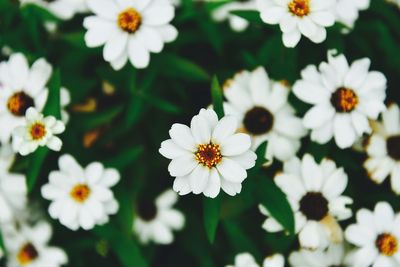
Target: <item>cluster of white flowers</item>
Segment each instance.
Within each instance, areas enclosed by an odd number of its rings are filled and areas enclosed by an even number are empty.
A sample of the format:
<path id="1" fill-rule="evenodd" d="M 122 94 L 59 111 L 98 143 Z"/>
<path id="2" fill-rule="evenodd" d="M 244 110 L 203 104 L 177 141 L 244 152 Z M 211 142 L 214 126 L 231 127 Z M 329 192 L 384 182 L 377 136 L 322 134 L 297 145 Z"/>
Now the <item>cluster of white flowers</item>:
<path id="1" fill-rule="evenodd" d="M 260 266 L 256 261 L 252 255 L 248 253 L 241 253 L 236 256 L 234 265 L 228 265 L 225 267 L 260 267 Z M 264 259 L 262 267 L 284 267 L 285 262 L 283 256 L 279 254 L 274 254 Z"/>

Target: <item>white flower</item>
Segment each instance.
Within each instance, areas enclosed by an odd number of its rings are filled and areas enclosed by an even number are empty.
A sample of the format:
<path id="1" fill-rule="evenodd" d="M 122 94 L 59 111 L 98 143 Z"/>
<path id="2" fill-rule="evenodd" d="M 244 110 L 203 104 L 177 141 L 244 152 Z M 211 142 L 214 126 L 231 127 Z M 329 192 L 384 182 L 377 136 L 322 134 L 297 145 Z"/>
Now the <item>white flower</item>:
<path id="1" fill-rule="evenodd" d="M 399 248 L 400 236 L 400 214 L 395 215 L 391 206 L 385 202 L 379 202 L 375 207 L 374 211 L 372 212 L 366 209 L 362 209 L 357 212 L 357 222 L 351 225 L 346 229 L 345 234 L 346 239 L 357 247 L 352 256 L 352 267 L 366 267 L 370 266 L 375 267 L 395 267 L 400 266 L 400 252 Z"/>
<path id="2" fill-rule="evenodd" d="M 370 0 L 337 0 L 336 9 L 336 21 L 343 23 L 346 27 L 353 28 L 355 23 L 359 16 L 359 11 L 368 9 L 370 4 Z"/>
<path id="3" fill-rule="evenodd" d="M 4 239 L 8 254 L 7 257 L 8 260 L 7 267 L 58 267 L 68 263 L 68 259 L 66 254 L 62 249 L 55 247 L 50 247 L 48 244 L 52 235 L 52 229 L 48 223 L 43 221 L 36 224 L 33 228 L 26 225 L 22 225 L 17 232 L 7 234 Z"/>
<path id="4" fill-rule="evenodd" d="M 242 254 L 238 254 L 235 258 L 235 264 L 226 266 L 227 267 L 259 267 L 259 266 L 252 255 L 248 253 L 240 253 Z M 274 254 L 274 255 L 266 257 L 263 263 L 263 267 L 284 267 L 285 263 L 284 257 L 280 254 Z"/>
<path id="5" fill-rule="evenodd" d="M 15 218 L 16 214 L 20 211 L 25 207 L 27 198 L 27 194 L 26 179 L 24 175 L 9 172 L 9 168 L 10 168 L 14 160 L 15 155 L 13 154 L 10 145 L 3 145 L 0 149 L 0 212 L 0 224 L 3 223 L 9 222 Z"/>
<path id="6" fill-rule="evenodd" d="M 34 152 L 38 147 L 42 147 L 46 146 L 50 149 L 56 151 L 60 151 L 62 146 L 62 142 L 60 138 L 54 135 L 60 134 L 65 131 L 65 126 L 63 122 L 55 119 L 57 118 L 50 116 L 44 117 L 44 115 L 39 113 L 32 107 L 27 110 L 26 115 L 26 124 L 22 126 L 19 126 L 14 129 L 13 134 L 12 144 L 14 151 L 19 153 L 24 156 Z"/>
<path id="7" fill-rule="evenodd" d="M 333 56 L 334 51 L 328 51 L 328 62 L 322 62 L 319 67 L 319 72 L 316 66 L 312 65 L 305 68 L 301 73 L 302 79 L 296 82 L 294 86 L 294 94 L 303 101 L 314 106 L 306 113 L 303 120 L 304 126 L 312 130 L 311 139 L 321 144 L 325 144 L 334 137 L 336 144 L 341 148 L 347 148 L 354 144 L 364 133 L 370 133 L 371 129 L 369 124 L 368 119 L 376 120 L 381 112 L 386 109 L 384 102 L 386 95 L 386 78 L 382 73 L 375 71 L 369 71 L 370 60 L 366 58 L 355 61 L 350 67 L 344 55 Z"/>
<path id="8" fill-rule="evenodd" d="M 61 87 L 60 90 L 60 105 L 62 109 L 61 110 L 61 119 L 65 125 L 66 124 L 69 122 L 69 115 L 66 109 L 65 108 L 70 104 L 71 100 L 71 98 L 70 93 L 68 89 L 64 87 Z"/>
<path id="9" fill-rule="evenodd" d="M 353 199 L 341 195 L 347 186 L 348 179 L 347 175 L 342 168 L 337 168 L 334 161 L 327 159 L 323 159 L 321 163 L 317 164 L 311 155 L 306 154 L 301 161 L 296 157 L 291 160 L 284 163 L 284 168 L 283 173 L 276 174 L 275 182 L 287 196 L 289 202 L 294 212 L 295 220 L 295 232 L 299 234 L 299 241 L 301 246 L 309 249 L 326 248 L 330 242 L 337 243 L 342 241 L 342 230 L 337 221 L 348 219 L 352 216 L 351 210 L 345 206 L 351 204 Z M 274 218 L 270 217 L 263 223 L 263 228 L 269 232 L 275 232 L 282 231 L 283 228 Z M 269 216 L 270 214 L 264 207 L 260 205 L 260 211 L 265 215 Z"/>
<path id="10" fill-rule="evenodd" d="M 151 241 L 158 244 L 170 244 L 174 241 L 173 230 L 180 230 L 183 228 L 185 221 L 184 215 L 178 210 L 173 208 L 178 199 L 178 195 L 172 190 L 168 190 L 156 198 L 155 202 L 139 202 L 136 216 L 134 220 L 133 230 L 138 236 L 140 241 L 145 244 L 149 243 Z"/>
<path id="11" fill-rule="evenodd" d="M 322 43 L 326 38 L 327 33 L 325 28 L 333 25 L 335 21 L 335 13 L 334 9 L 336 1 L 334 0 L 257 0 L 257 5 L 260 12 L 261 18 L 265 23 L 272 24 L 279 24 L 280 28 L 283 33 L 283 42 L 286 47 L 295 47 L 301 39 L 302 34 L 315 43 Z"/>
<path id="12" fill-rule="evenodd" d="M 232 80 L 228 80 L 224 88 L 224 94 L 228 101 L 224 106 L 226 114 L 234 115 L 241 123 L 240 130 L 252 136 L 252 149 L 255 150 L 262 143 L 267 140 L 268 144 L 266 154 L 266 158 L 270 160 L 274 157 L 282 161 L 286 161 L 293 157 L 301 146 L 300 139 L 307 133 L 302 124 L 302 120 L 295 116 L 295 111 L 288 101 L 289 89 L 283 82 L 276 82 L 270 80 L 264 68 L 260 67 L 252 72 L 247 71 L 243 71 L 235 75 Z"/>
<path id="13" fill-rule="evenodd" d="M 48 97 L 48 90 L 46 84 L 50 78 L 52 73 L 52 66 L 43 59 L 36 60 L 30 69 L 27 59 L 23 54 L 18 53 L 10 56 L 8 61 L 0 63 L 0 124 L 3 126 L 0 132 L 0 141 L 7 144 L 14 128 L 23 124 L 25 120 L 24 116 L 29 107 L 34 107 L 41 113 Z"/>
<path id="14" fill-rule="evenodd" d="M 85 36 L 86 45 L 89 47 L 96 47 L 104 45 L 103 56 L 106 61 L 111 63 L 112 67 L 117 70 L 121 69 L 125 65 L 129 59 L 133 66 L 137 68 L 145 68 L 149 65 L 150 57 L 150 52 L 157 53 L 161 52 L 166 42 L 171 42 L 175 40 L 177 36 L 177 32 L 176 28 L 169 24 L 174 17 L 175 8 L 168 0 L 88 0 L 88 6 L 95 15 L 85 18 L 84 23 L 84 27 L 88 30 Z"/>
<path id="15" fill-rule="evenodd" d="M 367 170 L 371 179 L 380 185 L 387 177 L 390 177 L 392 190 L 398 194 L 400 194 L 400 110 L 398 104 L 392 104 L 382 115 L 382 123 L 376 122 L 372 122 L 374 131 L 367 144 L 367 153 L 369 157 L 364 164 L 364 166 Z"/>
<path id="16" fill-rule="evenodd" d="M 289 257 L 289 261 L 291 266 L 298 267 L 321 267 L 344 266 L 348 266 L 344 264 L 345 258 L 345 252 L 343 244 L 331 244 L 327 250 L 317 250 L 313 251 L 305 249 L 295 252 L 291 253 Z"/>
<path id="17" fill-rule="evenodd" d="M 237 120 L 232 116 L 226 116 L 219 121 L 216 114 L 213 110 L 208 110 L 202 109 L 199 114 L 192 118 L 190 128 L 182 124 L 174 124 L 169 132 L 171 139 L 162 142 L 159 152 L 165 157 L 172 160 L 168 168 L 170 175 L 176 177 L 172 188 L 182 196 L 191 192 L 195 194 L 203 194 L 208 197 L 215 198 L 219 193 L 221 188 L 228 194 L 232 196 L 240 193 L 242 187 L 241 183 L 247 178 L 247 174 L 246 170 L 252 168 L 255 164 L 256 156 L 254 152 L 250 151 L 251 141 L 250 137 L 246 134 L 236 132 L 238 125 Z"/>
<path id="18" fill-rule="evenodd" d="M 285 265 L 285 261 L 284 257 L 280 254 L 275 254 L 266 258 L 265 259 L 263 263 L 263 267 L 284 267 Z"/>
<path id="19" fill-rule="evenodd" d="M 75 14 L 79 13 L 83 13 L 88 11 L 88 6 L 87 8 L 86 0 L 50 0 L 52 1 L 46 0 L 20 0 L 21 5 L 31 4 L 35 4 L 47 10 L 54 15 L 59 18 L 65 20 L 71 19 Z"/>
<path id="20" fill-rule="evenodd" d="M 213 10 L 211 14 L 213 19 L 218 22 L 228 20 L 231 28 L 235 31 L 240 32 L 246 30 L 250 23 L 245 19 L 230 13 L 233 11 L 240 11 L 255 10 L 256 8 L 255 0 L 249 0 L 245 1 L 234 1 L 225 3 Z"/>
<path id="21" fill-rule="evenodd" d="M 119 206 L 110 188 L 114 186 L 119 180 L 120 176 L 117 170 L 113 169 L 105 169 L 103 165 L 97 161 L 90 164 L 84 169 L 80 166 L 72 156 L 66 154 L 60 157 L 58 162 L 60 170 L 51 172 L 49 176 L 49 183 L 43 186 L 41 191 L 44 198 L 52 201 L 49 207 L 49 214 L 54 219 L 59 219 L 60 223 L 73 230 L 78 230 L 80 227 L 86 230 L 92 229 L 95 225 L 101 225 L 107 223 L 109 219 L 109 215 L 115 214 L 118 210 Z"/>

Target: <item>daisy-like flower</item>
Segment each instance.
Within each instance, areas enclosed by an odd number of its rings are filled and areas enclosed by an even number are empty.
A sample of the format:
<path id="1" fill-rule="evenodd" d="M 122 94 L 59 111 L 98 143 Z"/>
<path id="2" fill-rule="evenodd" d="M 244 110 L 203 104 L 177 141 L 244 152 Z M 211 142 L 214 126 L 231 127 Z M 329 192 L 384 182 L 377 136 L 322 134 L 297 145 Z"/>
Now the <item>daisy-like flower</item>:
<path id="1" fill-rule="evenodd" d="M 340 243 L 343 239 L 342 229 L 337 221 L 348 219 L 352 216 L 351 210 L 345 206 L 351 204 L 353 199 L 341 195 L 347 186 L 348 178 L 342 167 L 338 169 L 332 160 L 324 159 L 318 165 L 310 154 L 306 154 L 301 161 L 296 157 L 291 160 L 284 163 L 284 168 L 283 173 L 276 174 L 275 181 L 276 183 L 286 195 L 294 213 L 295 219 L 295 230 L 298 234 L 301 247 L 309 249 L 325 248 L 331 243 Z M 274 218 L 270 217 L 263 224 L 264 229 L 269 232 L 275 232 L 282 231 L 283 228 Z M 264 215 L 269 216 L 269 212 L 260 204 L 260 210 Z"/>
<path id="2" fill-rule="evenodd" d="M 185 219 L 183 213 L 173 208 L 178 199 L 177 193 L 171 190 L 168 190 L 156 198 L 155 202 L 139 202 L 137 209 L 137 215 L 134 222 L 133 229 L 138 236 L 140 241 L 145 244 L 149 243 L 151 241 L 158 244 L 170 244 L 174 241 L 173 230 L 180 230 L 184 227 Z"/>
<path id="3" fill-rule="evenodd" d="M 247 169 L 254 167 L 256 158 L 255 152 L 250 151 L 251 143 L 250 137 L 246 134 L 236 132 L 238 128 L 238 122 L 234 116 L 226 116 L 219 121 L 216 114 L 213 110 L 208 110 L 202 109 L 199 114 L 192 118 L 190 127 L 182 124 L 174 124 L 169 132 L 171 139 L 162 142 L 159 152 L 165 157 L 172 160 L 168 168 L 170 175 L 176 177 L 172 188 L 182 196 L 191 192 L 195 194 L 203 194 L 208 197 L 215 198 L 219 193 L 221 189 L 231 196 L 241 193 L 242 183 L 247 177 Z"/>
<path id="4" fill-rule="evenodd" d="M 363 209 L 359 210 L 356 216 L 357 222 L 351 225 L 346 229 L 345 234 L 346 240 L 353 244 L 357 247 L 352 256 L 352 267 L 366 267 L 370 266 L 375 267 L 395 267 L 400 266 L 400 252 L 399 248 L 400 236 L 400 214 L 395 215 L 391 206 L 385 202 L 380 202 L 375 207 L 374 211 Z"/>
<path id="5" fill-rule="evenodd" d="M 338 0 L 336 6 L 336 21 L 343 23 L 346 27 L 353 28 L 355 23 L 359 16 L 359 11 L 368 9 L 370 4 L 370 0 Z"/>
<path id="6" fill-rule="evenodd" d="M 334 51 L 328 51 L 328 62 L 322 62 L 319 67 L 319 72 L 316 66 L 312 65 L 305 68 L 301 73 L 302 79 L 296 82 L 294 86 L 294 94 L 303 101 L 314 106 L 306 113 L 303 122 L 305 127 L 312 130 L 311 139 L 321 144 L 325 144 L 334 137 L 335 141 L 339 148 L 347 148 L 354 144 L 364 133 L 371 133 L 371 128 L 367 119 L 376 120 L 381 112 L 386 109 L 384 102 L 386 95 L 386 78 L 382 73 L 375 71 L 369 71 L 371 61 L 367 58 L 358 60 L 349 65 L 344 55 L 341 54 L 334 57 Z"/>
<path id="7" fill-rule="evenodd" d="M 229 265 L 225 267 L 260 267 L 260 266 L 256 261 L 252 255 L 248 253 L 241 253 L 236 256 L 234 265 Z M 274 255 L 267 257 L 264 261 L 262 266 L 265 267 L 284 267 L 285 263 L 284 257 L 282 255 L 278 254 L 274 254 Z"/>
<path id="8" fill-rule="evenodd" d="M 49 183 L 43 186 L 41 191 L 44 198 L 53 202 L 49 205 L 49 214 L 54 219 L 58 219 L 60 223 L 72 230 L 78 230 L 80 227 L 85 230 L 91 229 L 96 225 L 101 225 L 107 223 L 109 219 L 109 215 L 115 214 L 118 210 L 119 206 L 110 188 L 114 186 L 119 180 L 120 176 L 117 170 L 113 169 L 105 169 L 103 165 L 98 162 L 94 162 L 88 165 L 85 169 L 81 167 L 71 155 L 66 154 L 60 157 L 58 163 L 60 170 L 51 172 L 49 176 Z"/>
<path id="9" fill-rule="evenodd" d="M 52 230 L 50 226 L 47 222 L 39 222 L 34 227 L 30 227 L 27 225 L 22 225 L 17 231 L 7 234 L 4 239 L 8 253 L 7 260 L 8 258 L 7 267 L 58 267 L 68 263 L 68 259 L 66 254 L 62 249 L 55 247 L 50 247 L 48 244 L 52 235 Z"/>
<path id="10" fill-rule="evenodd" d="M 14 129 L 13 134 L 12 144 L 14 151 L 19 153 L 24 156 L 34 152 L 39 146 L 42 147 L 46 146 L 50 149 L 56 151 L 60 151 L 62 146 L 62 142 L 60 138 L 54 135 L 60 134 L 65 131 L 65 126 L 63 122 L 55 119 L 57 118 L 50 116 L 44 117 L 44 114 L 39 113 L 32 107 L 27 110 L 26 115 L 26 124 L 22 126 L 19 126 Z"/>
<path id="11" fill-rule="evenodd" d="M 175 40 L 178 33 L 175 27 L 169 24 L 174 17 L 175 9 L 169 0 L 88 0 L 88 5 L 90 9 L 96 15 L 85 18 L 84 23 L 84 27 L 88 30 L 85 36 L 86 45 L 89 47 L 98 47 L 104 45 L 103 56 L 106 61 L 111 63 L 112 67 L 117 70 L 121 69 L 129 60 L 135 68 L 146 68 L 150 60 L 150 52 L 157 53 L 161 52 L 166 42 L 171 42 Z"/>
<path id="12" fill-rule="evenodd" d="M 79 13 L 83 13 L 88 11 L 88 6 L 87 8 L 86 0 L 50 0 L 52 1 L 46 0 L 20 0 L 21 5 L 34 4 L 39 6 L 47 10 L 54 15 L 59 18 L 65 20 L 71 19 L 75 14 Z"/>
<path id="13" fill-rule="evenodd" d="M 251 10 L 256 10 L 256 5 L 255 0 L 247 0 L 245 1 L 236 1 L 228 2 L 216 8 L 212 13 L 212 17 L 215 21 L 220 22 L 228 20 L 231 28 L 235 31 L 239 32 L 243 31 L 247 29 L 250 23 L 245 19 L 231 13 L 232 11 L 236 11 L 238 10 L 242 11 Z"/>
<path id="14" fill-rule="evenodd" d="M 380 185 L 387 177 L 390 177 L 391 185 L 392 189 L 396 194 L 400 194 L 400 110 L 398 104 L 393 104 L 382 114 L 382 123 L 378 122 L 374 122 L 372 123 L 374 131 L 367 145 L 367 153 L 369 157 L 364 164 L 364 166 L 367 170 L 371 179 Z"/>
<path id="15" fill-rule="evenodd" d="M 0 63 L 0 124 L 5 126 L 0 132 L 0 141 L 7 144 L 14 128 L 23 124 L 25 120 L 24 116 L 29 107 L 34 107 L 41 112 L 48 98 L 48 90 L 46 84 L 51 76 L 52 72 L 52 66 L 43 59 L 36 60 L 30 68 L 26 58 L 21 52 L 10 56 L 8 61 Z"/>
<path id="16" fill-rule="evenodd" d="M 300 119 L 295 116 L 295 111 L 288 101 L 289 89 L 284 82 L 276 82 L 270 80 L 267 73 L 264 68 L 260 67 L 251 72 L 247 71 L 243 71 L 235 75 L 233 79 L 227 81 L 224 87 L 224 94 L 228 101 L 224 105 L 225 112 L 235 116 L 240 122 L 240 131 L 247 133 L 252 137 L 252 149 L 254 150 L 264 141 L 268 140 L 268 145 L 265 157 L 270 160 L 274 157 L 282 161 L 288 160 L 294 156 L 300 147 L 301 144 L 300 139 L 307 133 Z"/>
<path id="17" fill-rule="evenodd" d="M 295 47 L 301 39 L 301 35 L 303 35 L 315 43 L 322 43 L 326 38 L 327 33 L 325 28 L 333 25 L 335 21 L 335 13 L 334 9 L 336 2 L 335 0 L 283 0 L 279 1 L 275 0 L 257 0 L 257 7 L 260 12 L 261 18 L 265 23 L 272 24 L 279 24 L 280 28 L 283 33 L 283 42 L 286 47 Z"/>
<path id="18" fill-rule="evenodd" d="M 26 204 L 27 197 L 27 193 L 26 180 L 25 176 L 21 174 L 11 173 L 9 170 L 11 166 L 14 161 L 15 156 L 12 151 L 11 146 L 7 145 L 3 145 L 0 149 L 0 211 L 0 224 L 9 222 L 15 218 L 16 214 L 24 208 Z"/>
<path id="19" fill-rule="evenodd" d="M 295 252 L 291 253 L 289 257 L 289 262 L 291 266 L 298 267 L 321 267 L 344 266 L 350 266 L 345 264 L 345 252 L 343 244 L 331 244 L 327 250 L 317 250 L 313 251 L 305 249 Z"/>

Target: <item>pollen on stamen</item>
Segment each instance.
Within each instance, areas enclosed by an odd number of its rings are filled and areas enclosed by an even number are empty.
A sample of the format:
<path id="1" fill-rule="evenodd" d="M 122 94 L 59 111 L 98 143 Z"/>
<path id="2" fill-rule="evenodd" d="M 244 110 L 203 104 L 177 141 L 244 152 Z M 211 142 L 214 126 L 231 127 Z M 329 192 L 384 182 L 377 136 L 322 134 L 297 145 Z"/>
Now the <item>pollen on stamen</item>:
<path id="1" fill-rule="evenodd" d="M 397 253 L 399 248 L 398 245 L 398 241 L 396 237 L 391 234 L 385 233 L 380 235 L 379 235 L 376 241 L 376 246 L 381 254 L 388 256 L 392 256 L 396 253 Z"/>
<path id="2" fill-rule="evenodd" d="M 39 255 L 37 250 L 36 249 L 31 243 L 27 243 L 21 248 L 17 255 L 17 259 L 20 264 L 21 265 L 23 266 L 28 264 L 35 260 Z"/>
<path id="3" fill-rule="evenodd" d="M 142 22 L 142 18 L 141 15 L 136 9 L 132 8 L 128 8 L 119 14 L 117 22 L 118 22 L 118 26 L 124 31 L 130 33 L 135 33 L 139 28 Z"/>
<path id="4" fill-rule="evenodd" d="M 81 203 L 85 202 L 89 197 L 91 192 L 90 188 L 85 184 L 79 184 L 75 186 L 74 186 L 70 193 L 71 196 L 76 202 Z"/>
<path id="5" fill-rule="evenodd" d="M 7 107 L 10 112 L 15 116 L 19 117 L 24 116 L 27 109 L 34 106 L 34 100 L 30 96 L 23 92 L 17 92 L 10 96 L 7 102 Z"/>
<path id="6" fill-rule="evenodd" d="M 30 129 L 30 134 L 33 140 L 37 140 L 35 141 L 42 139 L 46 134 L 46 128 L 44 124 L 39 122 L 37 122 L 33 124 Z"/>
<path id="7" fill-rule="evenodd" d="M 222 159 L 222 156 L 219 145 L 210 143 L 211 144 L 203 144 L 198 146 L 198 150 L 195 154 L 196 160 L 201 164 L 210 168 L 214 167 L 220 163 Z"/>
<path id="8" fill-rule="evenodd" d="M 331 103 L 334 108 L 339 112 L 350 112 L 354 110 L 358 104 L 359 101 L 357 96 L 355 92 L 351 89 L 343 87 L 341 87 L 334 92 L 331 97 Z"/>
<path id="9" fill-rule="evenodd" d="M 293 14 L 299 17 L 303 17 L 308 15 L 310 12 L 310 5 L 309 0 L 292 0 L 288 5 L 289 11 Z"/>

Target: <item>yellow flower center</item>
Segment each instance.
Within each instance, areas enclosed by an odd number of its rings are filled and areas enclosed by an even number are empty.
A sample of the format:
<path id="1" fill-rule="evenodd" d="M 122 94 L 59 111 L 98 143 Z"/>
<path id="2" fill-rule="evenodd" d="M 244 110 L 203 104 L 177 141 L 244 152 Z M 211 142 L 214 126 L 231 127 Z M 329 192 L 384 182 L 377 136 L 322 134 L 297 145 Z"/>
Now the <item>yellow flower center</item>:
<path id="1" fill-rule="evenodd" d="M 90 188 L 87 185 L 83 184 L 78 184 L 71 190 L 70 194 L 71 196 L 76 202 L 81 203 L 85 202 L 88 198 L 91 192 Z"/>
<path id="2" fill-rule="evenodd" d="M 46 129 L 44 124 L 40 122 L 36 122 L 31 126 L 30 131 L 29 131 L 32 138 L 32 139 L 36 141 L 42 139 L 46 134 Z"/>
<path id="3" fill-rule="evenodd" d="M 351 89 L 345 88 L 346 87 L 342 87 L 334 91 L 336 92 L 332 94 L 331 99 L 331 104 L 335 107 L 336 111 L 341 112 L 350 112 L 354 110 L 357 105 L 359 101 L 357 96 L 355 92 Z"/>
<path id="4" fill-rule="evenodd" d="M 30 107 L 34 106 L 34 100 L 30 96 L 23 92 L 16 92 L 18 93 L 14 93 L 8 100 L 7 103 L 7 107 L 10 112 L 14 115 L 20 117 L 25 115 L 26 110 Z"/>
<path id="5" fill-rule="evenodd" d="M 132 8 L 128 8 L 119 14 L 118 19 L 118 26 L 124 31 L 130 33 L 135 33 L 139 28 L 141 24 L 142 20 L 141 14 L 135 10 L 137 9 Z"/>
<path id="6" fill-rule="evenodd" d="M 35 260 L 39 256 L 38 252 L 34 246 L 30 243 L 27 243 L 21 248 L 17 255 L 17 259 L 20 264 L 21 265 L 23 266 L 28 264 Z"/>
<path id="7" fill-rule="evenodd" d="M 398 250 L 398 242 L 396 237 L 391 234 L 385 233 L 380 235 L 379 235 L 376 241 L 376 246 L 381 254 L 385 255 L 386 256 L 393 256 Z"/>
<path id="8" fill-rule="evenodd" d="M 307 16 L 310 12 L 310 0 L 292 0 L 288 5 L 289 11 L 293 14 L 299 17 Z"/>
<path id="9" fill-rule="evenodd" d="M 210 168 L 214 167 L 220 163 L 222 159 L 222 155 L 221 154 L 219 145 L 214 144 L 210 143 L 211 144 L 203 144 L 198 146 L 198 150 L 195 154 L 196 160 L 201 164 Z"/>

